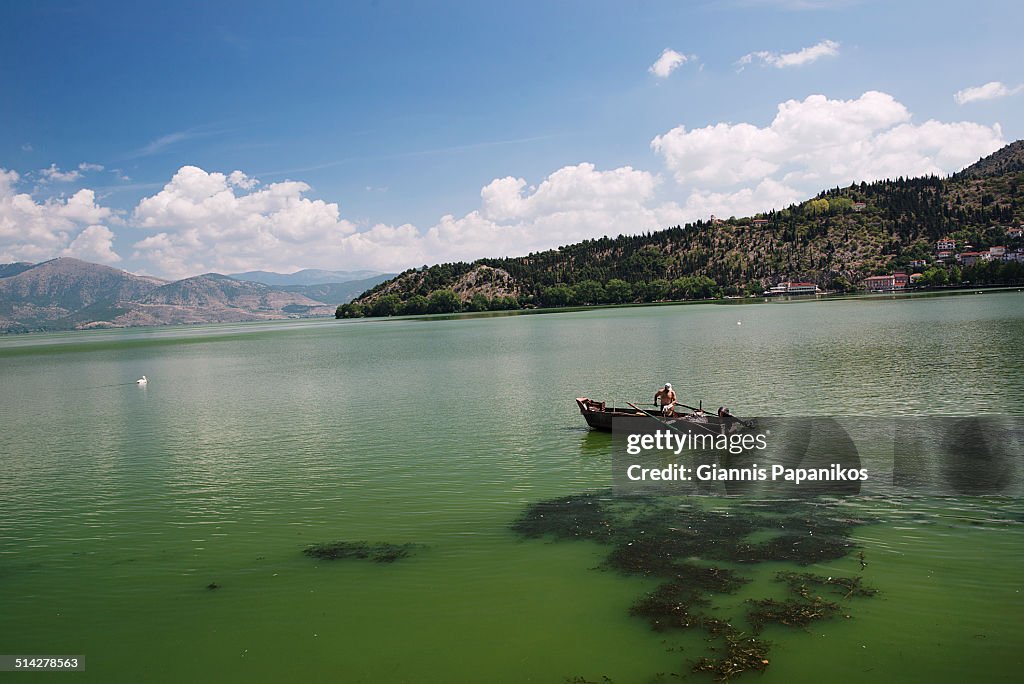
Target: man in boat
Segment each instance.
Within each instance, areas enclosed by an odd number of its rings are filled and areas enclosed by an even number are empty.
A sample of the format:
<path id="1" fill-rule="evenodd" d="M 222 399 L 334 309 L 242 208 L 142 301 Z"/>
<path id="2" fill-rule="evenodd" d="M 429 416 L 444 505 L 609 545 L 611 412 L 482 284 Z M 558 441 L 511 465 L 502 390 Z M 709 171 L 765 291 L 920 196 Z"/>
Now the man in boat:
<path id="1" fill-rule="evenodd" d="M 670 383 L 666 383 L 663 388 L 657 391 L 654 396 L 654 401 L 657 406 L 660 403 L 662 414 L 668 417 L 675 417 L 674 407 L 677 400 L 677 397 Z"/>

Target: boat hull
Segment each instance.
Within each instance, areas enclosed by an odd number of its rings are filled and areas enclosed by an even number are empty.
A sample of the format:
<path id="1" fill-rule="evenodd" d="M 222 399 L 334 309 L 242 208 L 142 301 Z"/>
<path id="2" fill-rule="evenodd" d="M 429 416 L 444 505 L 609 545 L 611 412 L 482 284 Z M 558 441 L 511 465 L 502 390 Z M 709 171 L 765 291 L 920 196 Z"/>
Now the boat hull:
<path id="1" fill-rule="evenodd" d="M 653 423 L 667 425 L 679 429 L 719 433 L 723 425 L 730 427 L 735 420 L 731 418 L 721 418 L 716 415 L 706 414 L 695 415 L 691 414 L 683 415 L 670 419 L 659 416 L 655 411 L 645 413 L 632 408 L 606 407 L 603 402 L 596 402 L 584 397 L 578 397 L 576 401 L 580 411 L 589 427 L 598 431 L 612 432 L 613 420 L 618 419 L 635 421 L 638 429 L 645 425 Z"/>

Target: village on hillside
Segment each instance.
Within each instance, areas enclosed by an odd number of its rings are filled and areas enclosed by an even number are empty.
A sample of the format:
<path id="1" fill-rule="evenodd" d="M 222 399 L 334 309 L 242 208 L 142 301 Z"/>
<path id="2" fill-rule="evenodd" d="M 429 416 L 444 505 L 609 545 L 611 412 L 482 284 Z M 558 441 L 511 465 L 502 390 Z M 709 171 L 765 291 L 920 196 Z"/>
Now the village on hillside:
<path id="1" fill-rule="evenodd" d="M 929 282 L 926 276 L 928 269 L 940 269 L 945 270 L 954 267 L 967 268 L 982 263 L 1013 262 L 1024 263 L 1024 246 L 1021 239 L 1024 234 L 1024 225 L 1005 228 L 1007 243 L 1014 246 L 994 245 L 983 250 L 969 244 L 958 244 L 957 240 L 948 236 L 936 241 L 933 256 L 929 259 L 920 259 L 909 261 L 911 273 L 897 271 L 890 274 L 869 276 L 863 280 L 862 284 L 865 289 L 871 292 L 880 292 L 906 290 L 910 286 L 940 284 Z"/>

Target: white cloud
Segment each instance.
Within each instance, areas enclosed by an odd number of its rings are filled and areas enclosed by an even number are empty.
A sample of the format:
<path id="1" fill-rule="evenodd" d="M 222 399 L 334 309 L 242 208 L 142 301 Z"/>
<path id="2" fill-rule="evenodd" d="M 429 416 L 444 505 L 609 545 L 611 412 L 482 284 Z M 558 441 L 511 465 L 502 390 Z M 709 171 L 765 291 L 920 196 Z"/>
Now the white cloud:
<path id="1" fill-rule="evenodd" d="M 19 193 L 16 188 L 21 178 L 18 173 L 0 168 L 0 262 L 25 261 L 36 262 L 52 258 L 62 253 L 71 254 L 68 249 L 80 254 L 89 253 L 110 263 L 118 259 L 111 249 L 102 250 L 102 239 L 114 236 L 101 222 L 117 220 L 110 209 L 96 204 L 95 192 L 88 189 L 79 190 L 69 198 L 54 198 L 38 201 L 27 193 Z"/>
<path id="2" fill-rule="evenodd" d="M 744 206 L 758 198 L 808 196 L 828 187 L 889 177 L 950 173 L 1005 145 L 999 125 L 990 127 L 969 122 L 944 123 L 936 121 L 914 124 L 906 107 L 887 94 L 871 90 L 855 100 L 831 100 L 820 94 L 781 103 L 772 122 L 766 128 L 747 123 L 723 123 L 692 130 L 680 126 L 652 139 L 651 148 L 661 156 L 679 184 L 696 195 L 685 205 L 689 208 L 724 202 L 731 196 Z M 741 210 L 726 211 L 721 205 L 717 213 L 743 215 Z M 779 185 L 761 186 L 768 179 Z M 754 210 L 783 206 L 777 203 Z"/>
<path id="3" fill-rule="evenodd" d="M 164 135 L 153 140 L 135 152 L 132 156 L 146 156 L 156 154 L 161 152 L 165 149 L 172 146 L 195 137 L 194 133 L 190 131 L 180 131 Z"/>
<path id="4" fill-rule="evenodd" d="M 1011 88 L 998 81 L 993 81 L 983 85 L 974 87 L 970 87 L 959 91 L 954 94 L 954 100 L 960 105 L 966 104 L 972 102 L 996 99 L 1013 95 L 1018 93 L 1024 90 L 1024 84 Z"/>
<path id="5" fill-rule="evenodd" d="M 83 162 L 78 165 L 78 169 L 83 172 L 103 171 L 105 167 L 100 164 Z"/>
<path id="6" fill-rule="evenodd" d="M 733 192 L 716 192 L 711 190 L 697 189 L 692 190 L 687 199 L 684 209 L 688 217 L 708 218 L 711 214 L 722 218 L 750 216 L 757 213 L 775 208 L 781 208 L 806 199 L 808 195 L 772 178 L 766 178 L 753 187 L 745 187 Z"/>
<path id="7" fill-rule="evenodd" d="M 840 43 L 826 39 L 812 46 L 804 48 L 796 52 L 784 53 L 761 51 L 749 53 L 740 58 L 737 63 L 741 70 L 746 66 L 757 60 L 763 64 L 777 68 L 785 68 L 804 65 L 825 57 L 838 56 Z"/>
<path id="8" fill-rule="evenodd" d="M 696 59 L 695 55 L 688 56 L 666 47 L 654 64 L 649 67 L 648 71 L 657 77 L 663 79 L 668 77 L 677 68 L 691 59 Z"/>
<path id="9" fill-rule="evenodd" d="M 131 217 L 134 227 L 155 232 L 135 242 L 133 257 L 148 265 L 146 270 L 175 278 L 206 271 L 234 272 L 253 269 L 290 270 L 305 267 L 364 267 L 398 271 L 418 264 L 510 254 L 523 254 L 597 236 L 657 229 L 682 220 L 679 207 L 672 203 L 656 205 L 653 198 L 660 179 L 655 174 L 626 167 L 601 172 L 588 162 L 558 169 L 534 187 L 521 178 L 497 178 L 481 190 L 481 207 L 460 216 L 446 215 L 424 230 L 410 224 L 394 226 L 379 224 L 361 230 L 341 216 L 337 205 L 303 197 L 311 189 L 306 184 L 292 181 L 267 185 L 257 190 L 248 176 L 207 172 L 196 167 L 183 167 L 159 193 L 141 200 Z"/>
<path id="10" fill-rule="evenodd" d="M 258 180 L 250 177 L 238 170 L 235 170 L 228 176 L 227 181 L 229 185 L 246 190 L 251 190 L 260 184 Z"/>
<path id="11" fill-rule="evenodd" d="M 91 225 L 84 229 L 70 244 L 62 253 L 65 256 L 69 256 L 88 261 L 109 264 L 120 262 L 121 258 L 113 249 L 114 233 L 103 225 Z"/>
<path id="12" fill-rule="evenodd" d="M 52 211 L 58 215 L 75 222 L 82 223 L 94 223 L 114 218 L 110 209 L 96 204 L 94 190 L 83 188 L 62 203 L 51 201 L 47 204 Z"/>
<path id="13" fill-rule="evenodd" d="M 254 190 L 258 182 L 239 171 L 228 174 L 207 172 L 193 165 L 181 168 L 159 193 L 141 200 L 134 210 L 132 221 L 135 226 L 160 232 L 135 244 L 136 256 L 152 262 L 158 271 L 173 276 L 189 275 L 206 270 L 229 272 L 248 269 L 251 264 L 293 265 L 300 269 L 307 259 L 322 262 L 318 255 L 335 241 L 355 230 L 355 224 L 340 218 L 338 205 L 302 196 L 311 189 L 306 183 L 285 181 Z"/>
<path id="14" fill-rule="evenodd" d="M 595 237 L 658 229 L 681 220 L 680 208 L 672 203 L 655 205 L 654 197 L 659 178 L 648 172 L 626 167 L 605 171 L 597 170 L 593 164 L 583 163 L 556 170 L 536 187 L 528 187 L 524 178 L 497 178 L 481 190 L 482 207 L 460 218 L 447 215 L 427 231 L 425 238 L 427 245 L 458 254 L 458 258 L 469 259 L 498 254 L 523 254 Z"/>
<path id="15" fill-rule="evenodd" d="M 567 166 L 554 172 L 529 194 L 523 194 L 527 181 L 509 177 L 493 181 L 481 190 L 483 215 L 495 221 L 528 220 L 560 212 L 591 210 L 616 212 L 628 209 L 651 198 L 658 181 L 652 174 L 626 166 L 609 171 L 598 171 L 592 163 L 582 163 L 575 166 Z"/>
<path id="16" fill-rule="evenodd" d="M 77 170 L 61 171 L 54 163 L 49 168 L 43 169 L 39 171 L 40 176 L 43 178 L 44 182 L 72 182 L 80 179 L 82 174 Z"/>

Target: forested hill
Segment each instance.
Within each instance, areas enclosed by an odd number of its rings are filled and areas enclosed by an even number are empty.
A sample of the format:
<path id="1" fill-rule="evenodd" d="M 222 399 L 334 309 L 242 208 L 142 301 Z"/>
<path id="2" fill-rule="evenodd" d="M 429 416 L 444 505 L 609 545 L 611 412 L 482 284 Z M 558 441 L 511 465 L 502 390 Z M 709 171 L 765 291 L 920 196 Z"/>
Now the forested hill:
<path id="1" fill-rule="evenodd" d="M 934 260 L 935 240 L 949 236 L 980 249 L 996 245 L 1014 245 L 1005 229 L 1024 223 L 1024 141 L 1017 141 L 950 177 L 900 178 L 828 190 L 798 205 L 750 217 L 702 221 L 638 235 L 600 238 L 526 256 L 444 264 L 408 271 L 365 292 L 352 303 L 338 308 L 338 317 L 559 305 L 697 298 L 761 292 L 771 285 L 788 280 L 808 281 L 830 290 L 854 290 L 865 277 L 909 268 L 913 260 Z"/>

